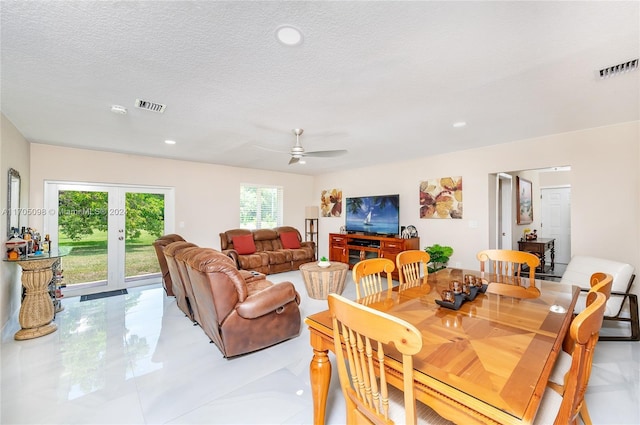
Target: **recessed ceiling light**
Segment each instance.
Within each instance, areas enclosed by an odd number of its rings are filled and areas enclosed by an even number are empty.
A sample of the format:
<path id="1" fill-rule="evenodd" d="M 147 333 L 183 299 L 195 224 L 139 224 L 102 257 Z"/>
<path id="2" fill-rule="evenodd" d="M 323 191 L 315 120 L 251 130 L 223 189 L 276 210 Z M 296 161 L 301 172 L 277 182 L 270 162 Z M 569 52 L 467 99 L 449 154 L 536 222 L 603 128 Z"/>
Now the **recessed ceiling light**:
<path id="1" fill-rule="evenodd" d="M 276 28 L 276 37 L 279 42 L 285 45 L 290 46 L 294 46 L 299 45 L 303 42 L 303 37 L 301 31 L 294 27 L 288 25 L 284 25 Z"/>
<path id="2" fill-rule="evenodd" d="M 176 141 L 172 140 L 165 140 L 165 144 L 171 145 L 175 145 L 176 143 Z"/>
<path id="3" fill-rule="evenodd" d="M 111 106 L 111 110 L 113 113 L 122 114 L 127 114 L 127 110 L 125 107 L 118 105 L 113 105 Z"/>
<path id="4" fill-rule="evenodd" d="M 462 121 L 457 121 L 459 122 L 455 122 L 451 125 L 455 128 L 462 128 L 466 126 L 467 124 L 466 122 Z"/>

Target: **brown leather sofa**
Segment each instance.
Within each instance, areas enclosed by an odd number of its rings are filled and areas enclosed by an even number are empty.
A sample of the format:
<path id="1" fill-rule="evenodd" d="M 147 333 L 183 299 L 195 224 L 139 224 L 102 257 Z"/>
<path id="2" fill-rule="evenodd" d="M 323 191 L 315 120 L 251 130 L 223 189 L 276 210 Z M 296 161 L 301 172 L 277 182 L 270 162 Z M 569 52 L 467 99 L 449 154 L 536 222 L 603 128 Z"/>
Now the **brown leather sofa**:
<path id="1" fill-rule="evenodd" d="M 296 228 L 289 226 L 282 226 L 271 229 L 259 229 L 255 230 L 241 229 L 233 229 L 220 233 L 221 251 L 233 259 L 238 269 L 251 270 L 266 274 L 271 274 L 293 270 L 297 270 L 301 264 L 315 261 L 315 242 L 303 241 L 299 232 Z"/>
<path id="2" fill-rule="evenodd" d="M 172 284 L 177 305 L 191 321 L 198 323 L 200 318 L 194 299 L 195 298 L 187 269 L 186 261 L 198 246 L 192 243 L 184 241 L 170 243 L 170 244 L 164 247 L 163 251 L 172 281 Z M 247 282 L 251 282 L 255 280 L 266 279 L 265 275 L 257 272 L 241 270 L 240 274 Z M 234 260 L 225 256 L 225 257 L 232 265 Z M 206 250 L 220 252 L 209 248 L 202 248 Z M 201 253 L 203 249 L 198 249 L 196 254 Z"/>
<path id="3" fill-rule="evenodd" d="M 163 251 L 164 247 L 173 242 L 180 241 L 184 241 L 183 237 L 179 235 L 175 234 L 167 234 L 157 239 L 153 244 L 159 262 L 160 270 L 161 268 L 163 286 L 167 296 L 174 296 L 171 278 Z"/>
<path id="4" fill-rule="evenodd" d="M 262 349 L 299 335 L 301 327 L 301 318 L 299 308 L 300 298 L 292 282 L 283 282 L 275 284 L 265 279 L 246 280 L 229 257 L 213 249 L 199 248 L 190 250 L 184 257 L 198 315 L 198 322 L 207 335 L 218 347 L 226 358 Z"/>
<path id="5" fill-rule="evenodd" d="M 180 268 L 176 256 L 186 249 L 186 252 L 199 247 L 192 243 L 184 241 L 178 241 L 171 243 L 164 247 L 163 253 L 165 257 L 167 266 L 171 277 L 173 292 L 176 298 L 177 305 L 185 314 L 190 320 L 195 321 L 193 310 L 191 305 L 193 301 L 191 296 L 192 292 L 189 281 L 187 281 L 188 277 L 183 276 L 187 269 L 183 267 Z M 184 286 L 189 284 L 189 289 Z"/>

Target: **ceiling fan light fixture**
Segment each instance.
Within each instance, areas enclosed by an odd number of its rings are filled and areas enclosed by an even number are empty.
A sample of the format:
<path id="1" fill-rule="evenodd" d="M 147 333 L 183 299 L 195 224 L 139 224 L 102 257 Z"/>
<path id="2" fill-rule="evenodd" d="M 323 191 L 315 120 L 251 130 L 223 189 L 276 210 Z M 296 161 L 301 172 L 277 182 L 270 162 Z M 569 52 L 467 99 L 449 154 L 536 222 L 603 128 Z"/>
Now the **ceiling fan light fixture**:
<path id="1" fill-rule="evenodd" d="M 276 30 L 276 37 L 279 42 L 284 45 L 289 46 L 296 46 L 302 44 L 303 38 L 302 32 L 298 29 L 292 26 L 288 25 L 281 25 Z"/>

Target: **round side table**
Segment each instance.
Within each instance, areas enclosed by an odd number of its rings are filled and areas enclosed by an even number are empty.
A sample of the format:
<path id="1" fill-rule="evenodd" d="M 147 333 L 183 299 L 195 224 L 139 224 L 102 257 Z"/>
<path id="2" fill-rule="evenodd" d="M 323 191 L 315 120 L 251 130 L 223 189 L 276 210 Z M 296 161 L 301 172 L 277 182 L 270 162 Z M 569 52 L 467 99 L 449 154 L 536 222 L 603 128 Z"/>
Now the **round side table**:
<path id="1" fill-rule="evenodd" d="M 300 265 L 299 270 L 301 271 L 307 291 L 310 297 L 315 299 L 326 300 L 329 293 L 334 293 L 341 294 L 344 290 L 346 279 L 349 269 L 349 265 L 344 263 L 336 262 L 331 262 L 330 267 L 322 267 L 318 266 L 317 262 L 311 262 Z"/>

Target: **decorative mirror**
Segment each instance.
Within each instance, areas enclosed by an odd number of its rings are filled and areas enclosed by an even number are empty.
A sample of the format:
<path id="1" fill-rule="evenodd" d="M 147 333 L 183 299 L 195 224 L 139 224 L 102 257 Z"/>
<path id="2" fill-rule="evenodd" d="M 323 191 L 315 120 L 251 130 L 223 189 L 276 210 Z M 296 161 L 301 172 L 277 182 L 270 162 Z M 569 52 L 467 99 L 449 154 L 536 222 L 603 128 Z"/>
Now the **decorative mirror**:
<path id="1" fill-rule="evenodd" d="M 12 228 L 16 228 L 19 229 L 19 221 L 20 213 L 19 215 L 20 201 L 20 184 L 21 182 L 20 175 L 17 170 L 10 168 L 8 172 L 8 181 L 7 204 L 7 232 L 9 237 L 13 236 Z"/>

